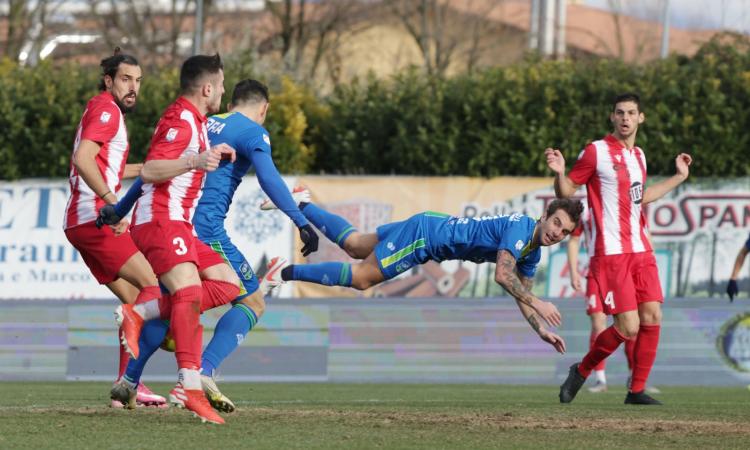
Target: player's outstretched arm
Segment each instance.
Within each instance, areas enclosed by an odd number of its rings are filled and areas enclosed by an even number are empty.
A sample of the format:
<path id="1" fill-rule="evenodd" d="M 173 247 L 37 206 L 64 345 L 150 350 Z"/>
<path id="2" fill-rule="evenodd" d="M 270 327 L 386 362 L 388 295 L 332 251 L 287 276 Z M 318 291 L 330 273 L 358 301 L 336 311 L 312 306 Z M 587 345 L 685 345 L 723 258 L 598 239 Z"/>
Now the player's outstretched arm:
<path id="1" fill-rule="evenodd" d="M 145 162 L 140 175 L 145 183 L 160 183 L 168 180 L 193 170 L 200 170 L 208 172 L 216 170 L 221 160 L 226 158 L 234 161 L 236 157 L 235 149 L 228 145 L 223 143 L 212 147 L 200 154 L 177 159 L 151 160 Z"/>
<path id="2" fill-rule="evenodd" d="M 672 177 L 650 186 L 645 191 L 643 197 L 642 204 L 648 204 L 661 198 L 666 194 L 678 186 L 688 178 L 689 174 L 689 167 L 692 163 L 692 159 L 690 155 L 685 153 L 681 153 L 675 158 L 676 172 Z"/>
<path id="3" fill-rule="evenodd" d="M 123 173 L 122 179 L 129 179 L 138 177 L 143 166 L 143 163 L 138 163 L 134 164 L 126 164 Z"/>
<path id="4" fill-rule="evenodd" d="M 565 175 L 565 160 L 559 149 L 546 148 L 545 151 L 545 155 L 548 166 L 553 172 L 555 176 L 554 185 L 555 193 L 558 198 L 568 198 L 575 194 L 575 193 L 580 186 L 573 182 L 570 178 Z"/>
<path id="5" fill-rule="evenodd" d="M 117 197 L 110 190 L 99 169 L 95 159 L 100 150 L 101 146 L 97 143 L 88 139 L 83 139 L 73 154 L 72 161 L 78 172 L 86 184 L 91 188 L 93 192 L 107 203 L 113 203 L 117 201 Z"/>
<path id="6" fill-rule="evenodd" d="M 555 305 L 549 302 L 545 302 L 534 296 L 530 290 L 523 285 L 516 272 L 516 259 L 509 251 L 505 250 L 498 251 L 495 275 L 495 281 L 506 289 L 506 291 L 518 301 L 534 309 L 545 322 L 551 326 L 559 326 L 561 323 L 561 316 Z"/>
<path id="7" fill-rule="evenodd" d="M 563 339 L 558 335 L 547 330 L 541 322 L 541 319 L 533 309 L 516 299 L 516 302 L 521 312 L 533 330 L 539 335 L 541 339 L 550 344 L 560 353 L 564 354 L 566 350 L 566 345 Z M 534 283 L 532 278 L 520 277 L 522 284 L 530 291 Z"/>
<path id="8" fill-rule="evenodd" d="M 734 298 L 739 292 L 737 282 L 740 272 L 745 260 L 748 253 L 747 247 L 743 245 L 736 257 L 733 269 L 727 287 L 726 291 L 732 302 Z"/>

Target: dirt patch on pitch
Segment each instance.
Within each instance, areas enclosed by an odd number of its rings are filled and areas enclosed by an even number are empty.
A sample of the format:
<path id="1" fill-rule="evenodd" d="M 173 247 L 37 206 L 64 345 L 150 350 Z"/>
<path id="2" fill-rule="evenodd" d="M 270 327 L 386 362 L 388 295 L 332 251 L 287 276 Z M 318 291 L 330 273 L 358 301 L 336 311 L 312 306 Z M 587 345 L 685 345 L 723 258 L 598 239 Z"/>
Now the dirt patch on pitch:
<path id="1" fill-rule="evenodd" d="M 308 418 L 320 420 L 340 420 L 350 422 L 354 425 L 361 423 L 378 424 L 382 426 L 437 426 L 484 429 L 507 430 L 566 430 L 589 431 L 610 431 L 642 433 L 712 434 L 729 434 L 750 435 L 746 424 L 714 421 L 647 419 L 632 418 L 622 419 L 589 418 L 574 420 L 564 418 L 523 416 L 513 413 L 492 414 L 470 413 L 453 414 L 441 413 L 412 413 L 375 411 L 354 411 L 327 409 L 293 409 L 243 408 L 238 414 L 257 417 L 261 415 L 274 420 L 284 420 L 284 418 Z"/>

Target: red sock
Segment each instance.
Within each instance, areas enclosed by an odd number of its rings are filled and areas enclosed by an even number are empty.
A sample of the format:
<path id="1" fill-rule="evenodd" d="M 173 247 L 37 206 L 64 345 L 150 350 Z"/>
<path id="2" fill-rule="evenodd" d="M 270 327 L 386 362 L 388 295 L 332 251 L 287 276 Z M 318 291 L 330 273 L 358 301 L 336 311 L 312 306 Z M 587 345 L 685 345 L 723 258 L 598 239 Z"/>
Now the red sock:
<path id="1" fill-rule="evenodd" d="M 232 301 L 239 295 L 240 291 L 239 287 L 235 284 L 220 280 L 205 279 L 207 280 L 202 280 L 202 286 L 203 292 L 201 306 L 201 312 L 223 305 Z"/>
<path id="2" fill-rule="evenodd" d="M 634 359 L 635 349 L 637 338 L 635 338 L 626 340 L 625 344 L 624 349 L 628 364 L 628 368 L 631 374 L 634 366 Z"/>
<path id="3" fill-rule="evenodd" d="M 597 336 L 601 333 L 596 332 L 592 329 L 591 333 L 590 334 L 590 346 L 589 348 L 590 350 L 594 348 L 594 344 L 596 340 Z M 606 363 L 606 359 L 604 359 L 592 369 L 596 371 L 601 371 L 605 370 Z"/>
<path id="4" fill-rule="evenodd" d="M 172 306 L 172 299 L 170 293 L 164 293 L 159 299 L 160 318 L 163 320 L 170 320 L 171 316 Z"/>
<path id="5" fill-rule="evenodd" d="M 136 299 L 135 303 L 138 304 L 144 303 L 151 300 L 160 299 L 162 296 L 161 289 L 157 286 L 147 286 L 141 289 Z"/>
<path id="6" fill-rule="evenodd" d="M 202 286 L 194 285 L 177 290 L 171 297 L 171 306 L 170 327 L 175 343 L 175 355 L 179 369 L 200 367 L 200 348 L 202 344 L 202 336 L 199 332 L 200 305 L 202 294 Z"/>
<path id="7" fill-rule="evenodd" d="M 130 356 L 129 355 L 120 341 L 120 337 L 122 332 L 122 328 L 119 328 L 118 331 L 119 355 L 119 364 L 118 375 L 117 379 L 119 380 L 124 374 L 128 364 Z"/>
<path id="8" fill-rule="evenodd" d="M 660 332 L 660 325 L 645 325 L 641 324 L 639 331 L 633 354 L 633 359 L 632 380 L 630 388 L 630 392 L 640 392 L 644 390 L 646 381 L 653 366 L 656 356 Z"/>
<path id="9" fill-rule="evenodd" d="M 622 336 L 618 330 L 612 325 L 599 334 L 596 339 L 594 346 L 584 357 L 578 368 L 578 372 L 585 378 L 589 376 L 593 368 L 617 349 L 617 348 L 626 338 Z"/>

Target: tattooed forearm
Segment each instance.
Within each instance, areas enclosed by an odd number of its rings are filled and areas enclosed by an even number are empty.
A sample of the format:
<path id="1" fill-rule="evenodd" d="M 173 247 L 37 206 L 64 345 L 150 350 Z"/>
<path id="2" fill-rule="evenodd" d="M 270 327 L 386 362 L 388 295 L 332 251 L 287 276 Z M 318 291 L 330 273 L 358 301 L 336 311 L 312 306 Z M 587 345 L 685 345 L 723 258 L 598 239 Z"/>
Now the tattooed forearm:
<path id="1" fill-rule="evenodd" d="M 515 298 L 519 301 L 531 307 L 535 297 L 516 274 L 516 259 L 508 252 L 503 250 L 498 253 L 496 272 L 496 281 L 500 284 Z"/>
<path id="2" fill-rule="evenodd" d="M 531 315 L 526 318 L 528 322 L 534 331 L 539 332 L 541 325 L 536 314 L 532 312 Z"/>

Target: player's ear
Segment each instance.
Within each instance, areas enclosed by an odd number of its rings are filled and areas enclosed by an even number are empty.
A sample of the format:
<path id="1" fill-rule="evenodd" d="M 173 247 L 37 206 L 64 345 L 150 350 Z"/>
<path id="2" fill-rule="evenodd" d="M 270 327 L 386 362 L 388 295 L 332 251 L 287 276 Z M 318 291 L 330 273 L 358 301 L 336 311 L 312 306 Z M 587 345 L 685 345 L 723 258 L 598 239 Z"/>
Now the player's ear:
<path id="1" fill-rule="evenodd" d="M 641 124 L 645 121 L 645 116 L 643 112 L 639 112 L 638 123 Z"/>
<path id="2" fill-rule="evenodd" d="M 104 80 L 105 86 L 107 90 L 111 90 L 111 89 L 113 85 L 113 81 L 112 77 L 108 75 L 104 75 Z"/>

